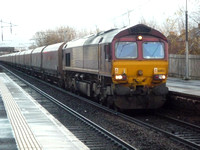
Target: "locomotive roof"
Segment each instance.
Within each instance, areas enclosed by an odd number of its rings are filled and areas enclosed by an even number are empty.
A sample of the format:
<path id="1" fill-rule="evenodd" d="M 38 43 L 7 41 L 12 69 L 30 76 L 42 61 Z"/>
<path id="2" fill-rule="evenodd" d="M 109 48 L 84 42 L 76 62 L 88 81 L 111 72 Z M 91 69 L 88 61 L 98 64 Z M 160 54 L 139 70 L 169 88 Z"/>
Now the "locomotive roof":
<path id="1" fill-rule="evenodd" d="M 156 30 L 147 26 L 142 24 L 137 24 L 139 25 L 135 25 L 135 26 L 118 29 L 111 29 L 107 31 L 98 33 L 99 34 L 87 36 L 86 37 L 71 41 L 67 43 L 64 47 L 64 48 L 77 47 L 85 45 L 93 45 L 101 43 L 110 43 L 112 42 L 114 38 L 119 38 L 123 36 L 134 35 L 140 35 L 138 34 L 146 35 L 150 35 L 158 37 L 166 41 L 167 41 L 167 39 L 163 34 Z"/>

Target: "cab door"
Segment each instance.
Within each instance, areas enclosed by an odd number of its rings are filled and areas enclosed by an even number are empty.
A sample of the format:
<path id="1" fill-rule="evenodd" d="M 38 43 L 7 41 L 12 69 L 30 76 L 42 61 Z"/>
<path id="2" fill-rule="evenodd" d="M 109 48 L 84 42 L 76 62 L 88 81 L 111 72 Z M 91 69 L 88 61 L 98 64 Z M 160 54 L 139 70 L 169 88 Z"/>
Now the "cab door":
<path id="1" fill-rule="evenodd" d="M 99 71 L 100 75 L 111 77 L 111 66 L 112 62 L 111 58 L 112 60 L 111 55 L 111 46 L 108 42 L 108 44 L 103 44 L 99 45 L 99 57 L 100 55 L 99 60 Z"/>

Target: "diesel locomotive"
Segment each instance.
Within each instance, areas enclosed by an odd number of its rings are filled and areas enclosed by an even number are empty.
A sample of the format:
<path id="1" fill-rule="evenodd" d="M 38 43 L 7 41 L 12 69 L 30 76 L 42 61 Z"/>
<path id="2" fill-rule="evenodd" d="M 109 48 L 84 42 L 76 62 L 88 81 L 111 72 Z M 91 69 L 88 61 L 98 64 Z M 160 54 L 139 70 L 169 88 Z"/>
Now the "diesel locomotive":
<path id="1" fill-rule="evenodd" d="M 143 24 L 139 24 L 134 26 L 120 29 L 113 29 L 93 35 L 78 39 L 65 43 L 58 43 L 56 44 L 38 48 L 25 52 L 21 52 L 5 55 L 0 57 L 1 61 L 6 62 L 32 74 L 39 76 L 45 80 L 56 82 L 58 85 L 76 93 L 77 92 L 81 93 L 103 104 L 120 109 L 155 109 L 161 107 L 165 102 L 168 91 L 166 84 L 168 69 L 168 43 L 166 37 L 158 31 Z"/>

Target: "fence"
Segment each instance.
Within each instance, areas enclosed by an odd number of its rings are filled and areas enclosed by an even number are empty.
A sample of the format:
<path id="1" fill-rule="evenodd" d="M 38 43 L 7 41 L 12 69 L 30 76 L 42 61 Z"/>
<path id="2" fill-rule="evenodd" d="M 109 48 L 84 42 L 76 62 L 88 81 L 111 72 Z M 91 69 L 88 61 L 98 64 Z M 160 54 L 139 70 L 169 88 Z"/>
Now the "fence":
<path id="1" fill-rule="evenodd" d="M 170 54 L 169 57 L 169 76 L 174 77 L 178 77 L 182 78 L 185 77 L 185 55 L 178 55 Z M 189 77 L 192 79 L 200 79 L 200 55 L 189 55 Z"/>

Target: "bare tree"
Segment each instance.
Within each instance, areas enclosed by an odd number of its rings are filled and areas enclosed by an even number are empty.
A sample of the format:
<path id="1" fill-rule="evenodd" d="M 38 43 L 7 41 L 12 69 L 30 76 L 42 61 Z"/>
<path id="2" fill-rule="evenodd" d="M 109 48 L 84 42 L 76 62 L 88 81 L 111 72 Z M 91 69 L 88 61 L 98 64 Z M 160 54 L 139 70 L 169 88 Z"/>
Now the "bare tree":
<path id="1" fill-rule="evenodd" d="M 194 23 L 195 24 L 200 24 L 200 0 L 195 0 L 194 2 L 196 6 L 196 9 L 191 12 L 191 16 L 190 14 L 189 17 Z"/>
<path id="2" fill-rule="evenodd" d="M 161 28 L 163 33 L 167 36 L 169 43 L 169 51 L 170 53 L 179 54 L 185 54 L 185 38 L 186 34 L 185 29 L 185 12 L 184 8 L 181 8 L 172 16 L 167 19 Z M 195 18 L 195 14 L 194 16 L 192 15 L 200 12 L 196 11 L 192 12 L 194 13 L 190 13 L 189 18 L 189 27 L 188 25 L 189 33 L 189 50 L 190 54 L 200 54 L 200 47 L 198 43 L 200 42 L 200 32 L 199 34 L 200 28 L 199 30 L 195 24 L 198 19 L 192 19 L 190 18 Z M 197 16 L 198 18 L 200 15 L 200 14 Z M 200 10 L 200 7 L 199 8 Z"/>
<path id="3" fill-rule="evenodd" d="M 62 42 L 66 42 L 74 39 L 75 37 L 76 39 L 76 34 L 77 34 L 75 30 L 76 29 L 74 29 L 70 27 L 60 27 L 54 30 L 50 29 L 45 31 L 40 31 L 36 33 L 35 34 L 33 38 L 33 39 L 35 42 L 37 46 L 43 46 L 57 43 Z"/>
<path id="4" fill-rule="evenodd" d="M 77 30 L 76 34 L 76 38 L 80 38 L 85 36 L 90 35 L 95 33 L 95 31 L 90 31 L 92 30 L 88 31 L 87 29 L 80 29 L 82 30 Z"/>

